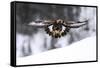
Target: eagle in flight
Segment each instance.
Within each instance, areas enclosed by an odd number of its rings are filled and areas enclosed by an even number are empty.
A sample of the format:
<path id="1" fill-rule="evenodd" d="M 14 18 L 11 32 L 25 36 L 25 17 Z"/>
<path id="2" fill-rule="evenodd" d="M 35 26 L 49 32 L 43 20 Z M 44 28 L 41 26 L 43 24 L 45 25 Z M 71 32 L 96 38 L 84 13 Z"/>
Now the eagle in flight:
<path id="1" fill-rule="evenodd" d="M 56 19 L 58 20 L 45 20 L 33 21 L 27 25 L 32 26 L 36 26 L 40 28 L 44 28 L 46 32 L 46 33 L 55 38 L 61 38 L 59 37 L 63 36 L 67 34 L 67 31 L 68 33 L 71 28 L 78 28 L 87 24 L 88 22 L 88 20 L 82 21 L 65 21 L 61 19 Z"/>

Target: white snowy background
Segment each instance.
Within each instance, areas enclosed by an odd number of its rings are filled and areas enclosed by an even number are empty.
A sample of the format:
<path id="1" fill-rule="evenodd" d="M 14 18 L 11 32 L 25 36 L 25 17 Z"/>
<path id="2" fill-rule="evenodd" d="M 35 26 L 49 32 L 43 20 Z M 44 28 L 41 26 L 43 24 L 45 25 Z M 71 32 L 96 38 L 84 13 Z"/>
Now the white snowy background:
<path id="1" fill-rule="evenodd" d="M 73 43 L 72 45 L 62 48 L 56 49 L 49 51 L 39 54 L 26 57 L 18 58 L 17 59 L 17 65 L 21 65 L 36 64 L 51 63 L 67 62 L 72 62 L 83 61 L 87 61 L 96 60 L 96 45 L 95 47 L 96 41 L 96 37 L 94 36 L 95 37 L 90 37 L 80 41 L 80 42 Z"/>
<path id="2" fill-rule="evenodd" d="M 7 22 L 11 20 L 9 19 L 10 15 L 10 13 L 9 15 L 10 11 L 9 6 L 10 8 L 9 4 L 10 0 L 4 0 L 0 2 L 0 7 L 2 10 L 0 12 L 1 12 L 0 15 L 2 19 L 0 20 L 1 22 L 0 29 L 1 33 L 0 37 L 0 41 L 3 41 L 1 42 L 0 43 L 1 47 L 0 48 L 0 67 L 3 68 L 13 68 L 9 66 L 10 62 L 9 60 L 10 56 L 10 39 L 9 41 L 10 37 L 10 31 L 9 33 L 10 29 L 10 23 L 9 25 L 10 22 L 9 23 Z M 71 68 L 75 67 L 79 68 L 82 67 L 80 68 L 88 67 L 95 68 L 93 67 L 98 68 L 99 68 L 99 64 L 100 62 L 96 63 L 89 63 L 75 64 L 68 64 L 64 65 L 66 64 L 62 65 L 55 65 L 43 66 L 39 66 L 35 67 L 34 68 L 67 68 L 65 67 Z M 100 4 L 99 0 L 96 1 L 92 0 L 85 0 L 87 1 L 81 0 L 82 1 L 78 0 L 74 1 L 70 0 L 71 1 L 60 0 L 62 1 L 59 0 L 58 3 L 69 3 L 72 4 L 72 3 L 75 4 L 82 4 L 86 5 L 84 4 L 91 5 L 98 5 L 99 7 L 99 2 Z M 39 2 L 53 2 L 57 3 L 58 2 L 54 1 L 50 0 L 50 1 L 47 0 L 43 1 L 45 0 Z M 25 67 L 28 68 L 32 68 L 34 66 L 30 67 Z M 4 12 L 5 14 L 6 15 L 3 14 Z M 6 27 L 3 26 L 4 24 L 5 26 Z M 7 15 L 6 17 L 4 16 Z M 1 23 L 4 22 L 6 23 Z M 2 29 L 3 28 L 5 29 Z"/>

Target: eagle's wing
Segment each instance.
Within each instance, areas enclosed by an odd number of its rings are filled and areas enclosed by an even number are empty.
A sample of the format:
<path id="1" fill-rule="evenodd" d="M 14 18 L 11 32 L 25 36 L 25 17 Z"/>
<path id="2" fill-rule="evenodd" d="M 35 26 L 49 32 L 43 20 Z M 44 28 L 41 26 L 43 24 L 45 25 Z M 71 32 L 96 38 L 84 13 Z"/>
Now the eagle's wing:
<path id="1" fill-rule="evenodd" d="M 28 24 L 30 26 L 42 27 L 51 25 L 51 24 L 55 22 L 52 20 L 47 20 L 41 21 L 43 20 L 39 21 L 33 21 Z"/>
<path id="2" fill-rule="evenodd" d="M 87 24 L 88 22 L 88 20 L 84 20 L 86 21 L 76 21 L 78 22 L 72 21 L 68 21 L 63 23 L 64 26 L 72 28 L 78 28 Z"/>
<path id="3" fill-rule="evenodd" d="M 87 20 L 83 21 L 68 21 L 64 23 L 71 24 L 81 23 L 85 23 L 89 21 L 90 20 Z"/>

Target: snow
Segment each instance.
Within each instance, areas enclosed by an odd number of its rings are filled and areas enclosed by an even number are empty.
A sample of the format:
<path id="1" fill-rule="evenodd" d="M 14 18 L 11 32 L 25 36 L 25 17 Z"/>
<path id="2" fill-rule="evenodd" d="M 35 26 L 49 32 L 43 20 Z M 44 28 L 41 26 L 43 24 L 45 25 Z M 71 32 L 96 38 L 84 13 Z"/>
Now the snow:
<path id="1" fill-rule="evenodd" d="M 94 36 L 90 37 L 89 37 L 74 43 L 68 46 L 61 48 L 59 48 L 51 50 L 44 52 L 38 54 L 25 57 L 18 57 L 17 60 L 17 65 L 23 65 L 32 64 L 36 64 L 51 63 L 65 62 L 69 62 L 82 61 L 87 61 L 96 60 L 96 37 Z"/>

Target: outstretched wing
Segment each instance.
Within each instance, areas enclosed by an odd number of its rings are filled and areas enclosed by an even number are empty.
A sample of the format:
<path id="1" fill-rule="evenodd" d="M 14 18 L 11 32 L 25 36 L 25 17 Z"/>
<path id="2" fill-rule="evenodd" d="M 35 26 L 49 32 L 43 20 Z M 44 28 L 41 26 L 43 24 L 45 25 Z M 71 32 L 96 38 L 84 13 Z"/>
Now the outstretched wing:
<path id="1" fill-rule="evenodd" d="M 78 22 L 72 21 L 68 21 L 63 23 L 64 26 L 72 28 L 78 28 L 87 24 L 89 20 L 84 20 L 86 21 L 76 21 Z"/>
<path id="2" fill-rule="evenodd" d="M 52 20 L 47 20 L 41 21 L 43 20 L 39 21 L 33 21 L 28 24 L 30 26 L 43 27 L 48 26 L 54 23 L 54 21 Z"/>

